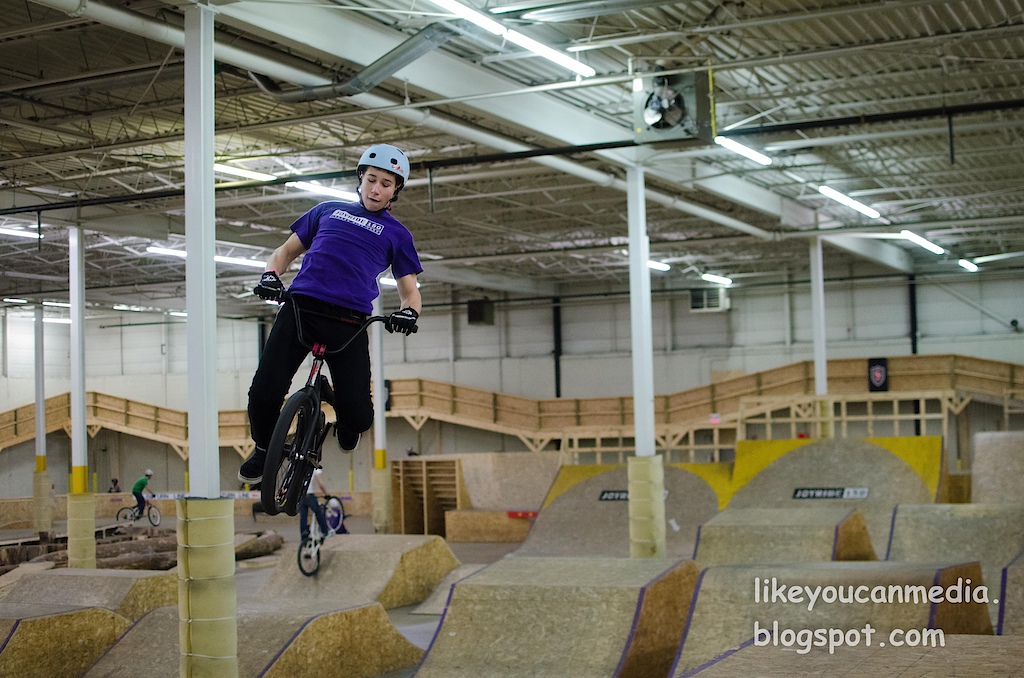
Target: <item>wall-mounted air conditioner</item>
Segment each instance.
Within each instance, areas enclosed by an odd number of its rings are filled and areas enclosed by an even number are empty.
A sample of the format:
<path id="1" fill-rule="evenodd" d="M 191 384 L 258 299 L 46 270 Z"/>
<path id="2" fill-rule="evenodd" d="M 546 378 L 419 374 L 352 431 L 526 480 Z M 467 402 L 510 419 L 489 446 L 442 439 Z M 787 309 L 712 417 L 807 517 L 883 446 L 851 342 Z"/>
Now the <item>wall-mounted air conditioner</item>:
<path id="1" fill-rule="evenodd" d="M 696 288 L 690 290 L 690 312 L 695 313 L 721 312 L 729 310 L 730 306 L 730 301 L 727 288 L 721 287 L 714 288 Z"/>

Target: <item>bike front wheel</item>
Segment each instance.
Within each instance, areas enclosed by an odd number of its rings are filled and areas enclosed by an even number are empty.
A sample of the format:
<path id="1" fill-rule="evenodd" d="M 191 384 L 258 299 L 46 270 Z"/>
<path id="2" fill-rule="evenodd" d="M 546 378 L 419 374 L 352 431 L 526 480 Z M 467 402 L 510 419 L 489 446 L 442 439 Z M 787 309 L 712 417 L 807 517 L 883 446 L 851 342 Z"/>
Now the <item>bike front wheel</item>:
<path id="1" fill-rule="evenodd" d="M 320 567 L 320 544 L 318 540 L 311 538 L 307 538 L 301 542 L 299 547 L 297 556 L 298 566 L 301 572 L 306 576 L 314 576 Z"/>
<path id="2" fill-rule="evenodd" d="M 305 449 L 311 428 L 316 425 L 317 415 L 314 398 L 308 387 L 293 394 L 284 405 L 268 446 L 261 486 L 261 499 L 264 511 L 271 516 L 282 512 L 295 516 L 298 500 L 305 491 L 309 450 Z"/>
<path id="3" fill-rule="evenodd" d="M 154 504 L 148 504 L 147 509 L 147 516 L 149 521 L 152 526 L 157 527 L 161 524 L 161 513 Z"/>

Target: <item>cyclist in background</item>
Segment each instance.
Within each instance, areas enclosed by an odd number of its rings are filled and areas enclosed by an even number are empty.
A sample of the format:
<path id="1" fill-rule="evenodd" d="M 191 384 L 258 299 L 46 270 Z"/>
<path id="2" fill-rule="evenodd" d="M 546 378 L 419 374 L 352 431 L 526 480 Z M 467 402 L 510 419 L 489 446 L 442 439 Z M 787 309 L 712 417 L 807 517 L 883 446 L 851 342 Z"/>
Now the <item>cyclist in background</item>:
<path id="1" fill-rule="evenodd" d="M 376 277 L 390 266 L 398 289 L 401 309 L 390 314 L 384 328 L 408 335 L 414 332 L 422 304 L 416 276 L 423 271 L 409 230 L 389 213 L 391 206 L 409 178 L 410 164 L 404 152 L 389 144 L 376 144 L 364 151 L 357 166 L 359 199 L 353 202 L 327 201 L 317 205 L 291 224 L 292 235 L 268 259 L 265 271 L 253 293 L 267 300 L 282 300 L 285 287 L 280 277 L 297 257 L 305 252 L 299 272 L 289 288 L 292 300 L 281 307 L 261 357 L 249 391 L 248 413 L 255 450 L 238 471 L 238 480 L 251 485 L 261 482 L 266 451 L 293 376 L 310 351 L 298 339 L 292 303 L 302 310 L 303 334 L 307 341 L 339 346 L 354 335 L 372 310 L 372 303 L 379 293 Z M 364 336 L 353 341 L 344 351 L 326 357 L 335 390 L 323 396 L 337 411 L 336 431 L 341 449 L 354 450 L 361 434 L 373 423 L 368 339 Z"/>
<path id="2" fill-rule="evenodd" d="M 329 495 L 321 478 L 322 469 L 314 469 L 311 481 L 305 495 L 300 504 L 300 541 L 305 541 L 309 535 L 308 511 L 312 510 L 320 528 L 321 542 L 325 538 L 329 531 L 325 513 L 317 498 L 317 489 L 322 496 Z"/>
<path id="3" fill-rule="evenodd" d="M 143 494 L 147 489 L 148 484 L 153 475 L 152 469 L 147 469 L 144 475 L 137 480 L 133 486 L 132 492 L 137 502 L 136 511 L 137 516 L 143 516 L 145 508 L 147 503 Z M 151 497 L 155 497 L 155 494 L 151 491 L 149 491 Z"/>

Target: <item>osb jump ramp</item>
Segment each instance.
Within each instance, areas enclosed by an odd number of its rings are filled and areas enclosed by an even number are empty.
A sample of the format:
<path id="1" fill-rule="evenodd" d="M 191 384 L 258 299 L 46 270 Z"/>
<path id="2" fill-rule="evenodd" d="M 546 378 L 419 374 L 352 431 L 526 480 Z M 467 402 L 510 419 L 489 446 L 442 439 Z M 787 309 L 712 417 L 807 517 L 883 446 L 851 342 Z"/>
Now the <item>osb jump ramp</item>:
<path id="1" fill-rule="evenodd" d="M 710 566 L 732 564 L 803 562 L 826 561 L 864 561 L 877 559 L 861 512 L 844 508 L 804 509 L 770 509 L 727 509 L 700 526 L 694 558 L 701 569 Z"/>
<path id="2" fill-rule="evenodd" d="M 1009 635 L 1024 636 L 1024 550 L 1014 560 L 1003 569 L 1000 590 L 1000 604 L 997 633 L 1001 635 Z"/>
<path id="3" fill-rule="evenodd" d="M 980 560 L 984 579 L 991 591 L 989 609 L 993 624 L 998 627 L 999 605 L 1006 599 L 1005 591 L 1000 591 L 1003 571 L 1024 549 L 1024 503 L 1014 504 L 971 504 L 899 505 L 894 511 L 892 522 L 893 527 L 886 559 L 891 561 L 912 562 L 935 562 L 941 560 Z"/>
<path id="4" fill-rule="evenodd" d="M 307 577 L 300 572 L 295 557 L 282 557 L 264 590 L 276 596 L 305 600 L 314 609 L 322 611 L 377 601 L 386 609 L 421 603 L 428 598 L 437 584 L 460 563 L 441 537 L 420 535 L 346 535 L 333 536 L 325 541 L 321 550 L 321 567 L 315 576 Z"/>
<path id="5" fill-rule="evenodd" d="M 620 465 L 563 466 L 525 542 L 513 555 L 522 556 L 630 557 L 628 503 L 625 499 L 628 486 L 626 466 Z M 679 465 L 666 465 L 664 470 L 666 533 L 666 554 L 671 557 L 690 558 L 693 554 L 698 526 L 717 513 L 719 507 L 718 496 L 706 480 Z"/>
<path id="6" fill-rule="evenodd" d="M 895 676 L 937 678 L 1021 678 L 1024 674 L 1024 645 L 1017 639 L 972 635 L 944 634 L 944 645 L 903 646 L 880 645 L 876 637 L 871 646 L 841 647 L 831 655 L 826 648 L 813 648 L 807 653 L 799 653 L 792 647 L 746 647 L 690 674 L 703 678 L 733 678 L 737 676 L 756 676 L 760 678 L 795 678 L 826 676 L 841 676 L 845 678 L 877 678 L 881 676 Z"/>
<path id="7" fill-rule="evenodd" d="M 1020 482 L 1024 475 L 1024 431 L 978 433 L 974 436 L 971 463 L 971 501 L 979 503 L 1024 503 L 1024 485 Z"/>
<path id="8" fill-rule="evenodd" d="M 668 675 L 698 575 L 694 562 L 663 559 L 566 558 L 549 557 L 539 558 L 505 558 L 453 586 L 446 611 L 427 654 L 415 676 L 419 678 L 477 678 L 487 676 L 550 678 L 612 676 L 651 678 Z"/>
<path id="9" fill-rule="evenodd" d="M 425 601 L 409 612 L 413 614 L 419 614 L 440 615 L 444 613 L 452 585 L 477 572 L 487 566 L 480 564 L 466 564 L 458 567 L 447 574 Z"/>
<path id="10" fill-rule="evenodd" d="M 940 629 L 945 633 L 993 634 L 985 602 L 977 602 L 977 588 L 983 580 L 979 563 L 931 564 L 875 562 L 835 562 L 827 563 L 741 565 L 712 567 L 702 572 L 673 672 L 676 678 L 744 645 L 755 637 L 755 626 L 764 633 L 782 633 L 787 629 L 841 629 L 844 633 L 865 629 L 869 623 L 877 639 L 896 629 Z M 971 580 L 970 602 L 958 602 L 957 591 L 962 599 L 967 578 Z M 929 594 L 935 585 L 950 593 L 930 602 Z"/>
<path id="11" fill-rule="evenodd" d="M 22 576 L 11 588 L 3 600 L 3 604 L 11 605 L 20 604 L 31 606 L 36 612 L 62 610 L 70 608 L 103 608 L 117 613 L 133 622 L 154 608 L 176 603 L 178 594 L 178 579 L 176 574 L 162 571 L 90 569 L 52 569 Z"/>
<path id="12" fill-rule="evenodd" d="M 307 613 L 238 606 L 238 657 L 239 678 L 338 678 L 358 678 L 375 676 L 415 665 L 422 658 L 423 652 L 408 641 L 394 628 L 381 604 L 374 603 L 343 610 L 314 615 Z M 144 675 L 148 678 L 175 678 L 179 677 L 178 608 L 172 606 L 157 609 L 142 618 L 84 674 L 86 678 L 121 678 L 125 676 Z"/>
<path id="13" fill-rule="evenodd" d="M 0 604 L 0 638 L 4 639 L 0 645 L 0 676 L 52 678 L 77 678 L 130 627 L 131 621 L 109 610 L 97 608 L 85 609 L 74 609 L 46 614 L 32 613 L 28 604 Z"/>
<path id="14" fill-rule="evenodd" d="M 942 442 L 940 437 L 757 441 L 738 441 L 732 481 L 735 492 L 728 504 L 728 508 L 843 508 L 860 510 L 864 515 L 876 554 L 886 553 L 893 508 L 899 503 L 934 503 L 939 485 L 942 455 Z"/>

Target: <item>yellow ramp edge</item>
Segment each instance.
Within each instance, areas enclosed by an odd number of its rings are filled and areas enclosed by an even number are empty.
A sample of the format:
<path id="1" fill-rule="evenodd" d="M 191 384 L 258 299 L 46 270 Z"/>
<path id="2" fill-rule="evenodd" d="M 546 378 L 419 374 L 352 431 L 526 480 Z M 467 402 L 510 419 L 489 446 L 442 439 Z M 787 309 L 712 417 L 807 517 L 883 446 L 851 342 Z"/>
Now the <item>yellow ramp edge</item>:
<path id="1" fill-rule="evenodd" d="M 982 585 L 981 567 L 977 562 L 937 564 L 870 562 L 834 562 L 795 564 L 766 564 L 710 567 L 702 573 L 687 628 L 672 674 L 676 678 L 692 674 L 693 670 L 751 642 L 756 636 L 762 641 L 788 629 L 838 629 L 861 632 L 860 643 L 866 643 L 864 633 L 870 624 L 874 642 L 885 641 L 893 630 L 941 629 L 945 633 L 992 635 L 993 630 L 985 603 L 978 598 L 978 587 Z M 932 586 L 939 586 L 944 593 L 938 602 L 927 602 Z M 962 600 L 967 579 L 971 580 L 967 603 Z M 803 592 L 798 598 L 792 592 L 794 586 Z M 806 592 L 819 590 L 817 597 Z"/>
<path id="2" fill-rule="evenodd" d="M 0 676 L 45 676 L 49 678 L 78 678 L 127 631 L 131 624 L 129 620 L 111 611 L 98 608 L 75 610 L 57 614 L 11 619 L 7 605 L 0 606 L 0 631 L 6 631 L 9 635 L 0 649 Z"/>
<path id="3" fill-rule="evenodd" d="M 666 559 L 578 558 L 505 558 L 456 584 L 438 631 L 416 675 L 420 678 L 478 678 L 484 676 L 550 678 L 613 676 L 646 678 L 668 675 L 699 572 L 693 562 Z"/>

